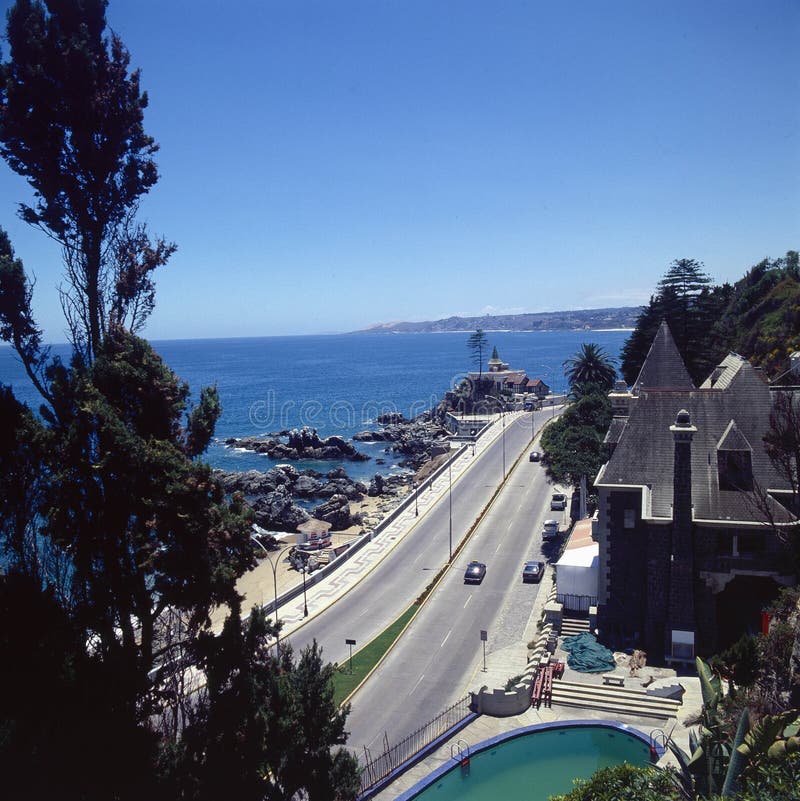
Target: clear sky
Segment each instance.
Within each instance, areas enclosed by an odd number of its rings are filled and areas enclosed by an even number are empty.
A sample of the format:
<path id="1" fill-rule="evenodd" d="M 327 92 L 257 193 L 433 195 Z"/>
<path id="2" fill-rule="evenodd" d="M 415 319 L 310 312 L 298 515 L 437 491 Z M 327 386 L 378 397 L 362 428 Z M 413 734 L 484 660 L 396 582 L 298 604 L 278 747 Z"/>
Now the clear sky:
<path id="1" fill-rule="evenodd" d="M 392 320 L 424 320 L 450 316 L 644 304 L 673 258 L 698 258 L 717 282 L 737 280 L 756 261 L 800 248 L 800 6 L 798 0 L 639 1 L 363 0 L 110 0 L 108 21 L 125 42 L 150 98 L 144 126 L 161 145 L 158 161 L 161 179 L 141 206 L 150 229 L 178 243 L 178 252 L 158 275 L 158 305 L 144 334 L 152 339 L 338 332 Z M 28 229 L 15 216 L 16 202 L 31 199 L 25 182 L 2 165 L 0 169 L 0 223 L 36 280 L 36 311 L 49 340 L 66 339 L 55 289 L 61 270 L 59 251 L 41 233 Z"/>

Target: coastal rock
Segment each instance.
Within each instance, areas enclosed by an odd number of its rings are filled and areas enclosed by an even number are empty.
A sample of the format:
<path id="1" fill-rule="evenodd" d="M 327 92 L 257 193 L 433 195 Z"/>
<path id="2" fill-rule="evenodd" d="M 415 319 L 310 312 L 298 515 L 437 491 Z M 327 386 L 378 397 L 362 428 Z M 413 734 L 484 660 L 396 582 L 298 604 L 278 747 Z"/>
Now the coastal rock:
<path id="1" fill-rule="evenodd" d="M 325 521 L 331 523 L 333 529 L 338 531 L 360 524 L 360 516 L 357 520 L 351 515 L 349 502 L 345 495 L 337 495 L 333 496 L 326 502 L 315 509 L 313 515 L 316 519 Z"/>
<path id="2" fill-rule="evenodd" d="M 371 497 L 377 497 L 384 493 L 384 479 L 380 474 L 376 473 L 370 483 L 367 494 Z"/>
<path id="3" fill-rule="evenodd" d="M 316 496 L 322 488 L 321 482 L 314 478 L 306 475 L 302 475 L 297 478 L 292 487 L 292 493 L 294 496 L 307 498 Z"/>
<path id="4" fill-rule="evenodd" d="M 226 445 L 256 452 L 277 460 L 295 461 L 301 459 L 366 461 L 368 456 L 357 451 L 354 446 L 338 436 L 332 436 L 324 439 L 319 437 L 316 429 L 305 427 L 301 429 L 294 429 L 288 432 L 286 442 L 269 438 L 252 437 L 225 439 Z"/>
<path id="5" fill-rule="evenodd" d="M 381 425 L 386 425 L 394 423 L 406 423 L 408 422 L 402 413 L 396 412 L 388 413 L 381 414 L 376 417 L 376 422 Z"/>
<path id="6" fill-rule="evenodd" d="M 287 531 L 292 532 L 296 530 L 297 526 L 309 519 L 308 513 L 294 503 L 285 486 L 281 486 L 269 494 L 256 498 L 251 504 L 255 514 L 257 524 L 266 529 Z"/>
<path id="7" fill-rule="evenodd" d="M 352 438 L 354 441 L 369 442 L 373 442 L 386 441 L 388 438 L 384 431 L 372 431 L 366 430 L 355 434 Z"/>

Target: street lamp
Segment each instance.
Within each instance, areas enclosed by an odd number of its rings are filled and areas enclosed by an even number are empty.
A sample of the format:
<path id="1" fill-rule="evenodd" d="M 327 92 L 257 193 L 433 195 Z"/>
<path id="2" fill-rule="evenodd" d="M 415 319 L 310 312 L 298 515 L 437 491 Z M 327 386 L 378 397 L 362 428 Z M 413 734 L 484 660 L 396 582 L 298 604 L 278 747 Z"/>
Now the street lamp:
<path id="1" fill-rule="evenodd" d="M 449 559 L 448 564 L 452 563 L 452 452 L 448 461 L 449 483 Z"/>
<path id="2" fill-rule="evenodd" d="M 414 481 L 413 486 L 415 505 L 415 517 L 418 517 L 418 486 L 416 481 Z"/>
<path id="3" fill-rule="evenodd" d="M 303 594 L 304 600 L 304 618 L 308 617 L 308 612 L 306 592 L 306 582 L 307 562 L 303 564 L 302 573 Z"/>
<path id="4" fill-rule="evenodd" d="M 504 411 L 501 411 L 502 421 L 502 465 L 503 481 L 506 477 L 506 463 L 505 440 L 505 416 Z"/>
<path id="5" fill-rule="evenodd" d="M 278 566 L 284 553 L 295 546 L 289 545 L 286 546 L 279 552 L 277 560 L 273 562 L 271 555 L 267 548 L 252 534 L 250 539 L 263 550 L 267 558 L 273 573 L 274 595 L 274 610 L 276 630 L 276 652 L 280 654 L 279 642 L 278 613 L 277 573 Z M 304 581 L 304 599 L 305 597 L 305 579 Z"/>

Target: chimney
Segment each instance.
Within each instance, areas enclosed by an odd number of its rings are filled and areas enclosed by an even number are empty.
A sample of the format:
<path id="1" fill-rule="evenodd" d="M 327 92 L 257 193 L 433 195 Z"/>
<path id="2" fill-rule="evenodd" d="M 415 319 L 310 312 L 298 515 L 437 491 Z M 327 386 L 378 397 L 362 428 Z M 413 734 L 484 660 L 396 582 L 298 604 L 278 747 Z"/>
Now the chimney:
<path id="1" fill-rule="evenodd" d="M 670 426 L 674 442 L 673 507 L 671 534 L 670 583 L 667 634 L 669 641 L 669 652 L 675 653 L 675 631 L 680 632 L 682 636 L 695 631 L 692 524 L 692 485 L 691 454 L 692 440 L 697 428 L 691 424 L 690 414 L 684 408 L 678 412 L 674 425 Z"/>

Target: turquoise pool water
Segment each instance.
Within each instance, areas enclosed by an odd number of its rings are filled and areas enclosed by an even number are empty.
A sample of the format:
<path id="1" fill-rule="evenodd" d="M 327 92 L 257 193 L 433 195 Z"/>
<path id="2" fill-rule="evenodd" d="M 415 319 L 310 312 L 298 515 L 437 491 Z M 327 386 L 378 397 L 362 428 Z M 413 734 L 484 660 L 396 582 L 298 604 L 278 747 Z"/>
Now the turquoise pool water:
<path id="1" fill-rule="evenodd" d="M 453 760 L 454 767 L 423 788 L 419 785 L 399 798 L 404 800 L 445 801 L 546 801 L 550 795 L 570 791 L 574 778 L 587 778 L 598 769 L 624 762 L 640 765 L 649 764 L 651 752 L 648 740 L 643 734 L 618 724 L 559 726 L 532 727 L 510 734 L 510 739 L 497 738 L 472 750 L 468 772 Z"/>

